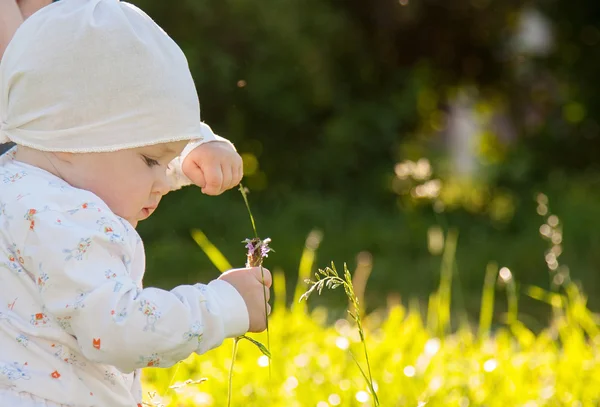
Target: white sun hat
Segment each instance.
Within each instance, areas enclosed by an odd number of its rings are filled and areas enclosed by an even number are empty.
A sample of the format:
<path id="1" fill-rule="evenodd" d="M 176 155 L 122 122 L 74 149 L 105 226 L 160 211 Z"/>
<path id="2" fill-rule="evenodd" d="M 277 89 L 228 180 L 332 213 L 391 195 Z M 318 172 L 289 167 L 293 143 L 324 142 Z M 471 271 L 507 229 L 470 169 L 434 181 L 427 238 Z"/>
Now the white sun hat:
<path id="1" fill-rule="evenodd" d="M 182 140 L 201 140 L 210 129 L 200 121 L 199 101 L 186 58 L 180 48 L 153 20 L 137 7 L 117 0 L 61 0 L 42 9 L 26 20 L 19 28 L 8 46 L 0 64 L 0 143 L 9 141 L 43 151 L 80 152 L 105 152 Z"/>

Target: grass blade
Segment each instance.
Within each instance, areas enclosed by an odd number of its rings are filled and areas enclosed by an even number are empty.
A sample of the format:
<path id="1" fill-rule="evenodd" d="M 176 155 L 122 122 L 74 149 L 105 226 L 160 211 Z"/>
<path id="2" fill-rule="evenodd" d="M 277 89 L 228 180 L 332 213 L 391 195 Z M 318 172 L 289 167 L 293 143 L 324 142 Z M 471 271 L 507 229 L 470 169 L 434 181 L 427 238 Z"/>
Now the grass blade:
<path id="1" fill-rule="evenodd" d="M 215 265 L 220 272 L 224 272 L 233 268 L 225 257 L 209 240 L 203 232 L 197 229 L 193 229 L 191 233 L 193 239 L 197 243 L 207 256 L 211 262 Z"/>
<path id="2" fill-rule="evenodd" d="M 489 336 L 493 315 L 494 306 L 495 286 L 496 280 L 498 273 L 498 265 L 495 263 L 490 263 L 487 265 L 480 310 L 479 334 L 481 338 L 485 338 Z"/>
<path id="3" fill-rule="evenodd" d="M 271 354 L 270 352 L 263 344 L 256 340 L 246 335 L 243 335 L 239 338 L 245 339 L 252 343 L 266 356 L 270 359 L 271 358 Z"/>

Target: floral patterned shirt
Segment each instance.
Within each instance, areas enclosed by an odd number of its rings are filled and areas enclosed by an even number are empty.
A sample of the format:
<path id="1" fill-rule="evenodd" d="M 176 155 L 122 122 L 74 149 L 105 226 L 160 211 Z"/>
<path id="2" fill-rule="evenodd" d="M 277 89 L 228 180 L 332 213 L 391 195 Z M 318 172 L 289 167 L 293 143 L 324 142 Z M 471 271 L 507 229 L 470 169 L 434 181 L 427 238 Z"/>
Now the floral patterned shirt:
<path id="1" fill-rule="evenodd" d="M 114 214 L 103 201 L 91 192 L 75 188 L 59 178 L 41 169 L 15 160 L 14 149 L 0 157 L 0 387 L 7 387 L 70 406 L 95 406 L 128 407 L 141 405 L 140 368 L 148 366 L 168 367 L 194 353 L 203 353 L 221 344 L 224 339 L 246 333 L 249 322 L 245 303 L 234 287 L 220 279 L 207 284 L 183 285 L 169 291 L 153 288 L 141 288 L 145 265 L 144 247 L 138 233 L 123 219 Z M 184 183 L 179 173 L 174 188 Z"/>

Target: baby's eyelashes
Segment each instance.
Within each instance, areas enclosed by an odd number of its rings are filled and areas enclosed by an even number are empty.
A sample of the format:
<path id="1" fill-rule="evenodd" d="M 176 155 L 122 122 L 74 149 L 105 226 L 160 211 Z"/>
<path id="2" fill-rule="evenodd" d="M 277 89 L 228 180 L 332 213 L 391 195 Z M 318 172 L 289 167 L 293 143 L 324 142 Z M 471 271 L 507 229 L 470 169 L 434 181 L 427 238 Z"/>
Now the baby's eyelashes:
<path id="1" fill-rule="evenodd" d="M 151 158 L 150 158 L 146 156 L 143 156 L 144 159 L 146 163 L 149 167 L 153 167 L 159 165 L 161 164 L 156 160 Z"/>

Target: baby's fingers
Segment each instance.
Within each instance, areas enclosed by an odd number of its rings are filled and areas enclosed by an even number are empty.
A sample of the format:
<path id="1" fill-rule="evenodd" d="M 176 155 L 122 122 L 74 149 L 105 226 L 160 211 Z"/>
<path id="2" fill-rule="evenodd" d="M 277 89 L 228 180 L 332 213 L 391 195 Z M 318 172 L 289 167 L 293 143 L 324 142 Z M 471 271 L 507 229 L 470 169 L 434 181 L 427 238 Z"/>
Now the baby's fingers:
<path id="1" fill-rule="evenodd" d="M 240 161 L 236 168 L 234 180 L 235 182 L 234 186 L 238 185 L 241 181 L 243 177 L 243 164 L 240 159 Z"/>
<path id="2" fill-rule="evenodd" d="M 224 164 L 221 165 L 221 170 L 223 175 L 222 186 L 222 190 L 219 192 L 223 192 L 233 187 L 234 186 L 233 181 L 233 174 L 231 166 Z"/>
<path id="3" fill-rule="evenodd" d="M 223 178 L 223 173 L 221 167 L 218 163 L 211 163 L 202 167 L 202 169 L 205 181 L 204 187 L 202 189 L 202 193 L 209 195 L 217 195 L 222 192 Z"/>
<path id="4" fill-rule="evenodd" d="M 272 284 L 272 276 L 269 270 L 263 267 L 255 267 L 253 268 L 254 274 L 255 276 L 258 281 L 262 283 L 268 288 L 270 288 Z"/>

